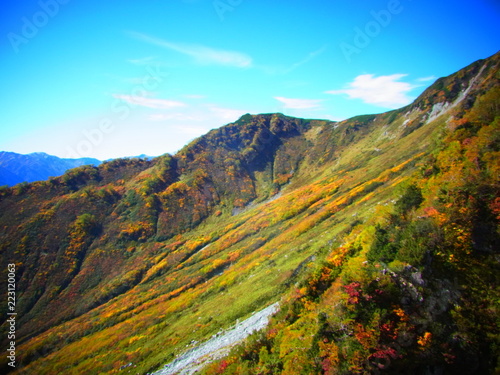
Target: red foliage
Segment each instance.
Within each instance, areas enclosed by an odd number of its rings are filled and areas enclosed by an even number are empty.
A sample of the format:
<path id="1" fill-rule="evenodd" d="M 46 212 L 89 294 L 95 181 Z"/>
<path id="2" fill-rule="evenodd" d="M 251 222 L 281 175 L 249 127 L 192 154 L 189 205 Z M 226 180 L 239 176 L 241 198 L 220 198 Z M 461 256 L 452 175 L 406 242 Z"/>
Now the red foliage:
<path id="1" fill-rule="evenodd" d="M 379 349 L 374 353 L 372 355 L 373 358 L 381 358 L 379 359 L 391 357 L 392 358 L 396 358 L 401 357 L 394 348 L 388 347 L 384 347 L 383 349 Z"/>
<path id="2" fill-rule="evenodd" d="M 344 286 L 343 287 L 348 295 L 349 295 L 348 303 L 352 304 L 356 304 L 358 303 L 362 293 L 361 288 L 361 284 L 358 282 L 353 282 L 349 284 Z"/>
<path id="3" fill-rule="evenodd" d="M 499 220 L 500 220 L 500 197 L 497 197 L 490 205 L 490 207 L 493 213 L 496 215 L 496 219 Z"/>
<path id="4" fill-rule="evenodd" d="M 403 357 L 397 353 L 397 352 L 394 348 L 385 346 L 377 349 L 375 353 L 370 356 L 370 362 L 376 365 L 380 369 L 385 369 L 389 367 L 392 359 L 397 359 Z"/>
<path id="5" fill-rule="evenodd" d="M 395 340 L 397 336 L 397 331 L 395 332 L 394 326 L 394 322 L 390 321 L 392 322 L 385 323 L 380 326 L 380 331 L 382 336 L 390 339 Z"/>
<path id="6" fill-rule="evenodd" d="M 222 374 L 226 369 L 229 365 L 229 362 L 226 360 L 222 360 L 219 364 L 218 371 L 217 369 L 217 374 Z"/>

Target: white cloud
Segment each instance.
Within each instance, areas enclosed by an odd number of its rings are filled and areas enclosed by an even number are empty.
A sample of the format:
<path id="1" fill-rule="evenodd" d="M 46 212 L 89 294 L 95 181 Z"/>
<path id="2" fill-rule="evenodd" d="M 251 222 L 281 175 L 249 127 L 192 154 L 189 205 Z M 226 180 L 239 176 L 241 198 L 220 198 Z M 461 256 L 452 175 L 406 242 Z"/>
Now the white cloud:
<path id="1" fill-rule="evenodd" d="M 427 76 L 429 77 L 418 78 L 417 81 L 420 82 L 426 82 L 435 80 L 438 78 L 435 76 Z"/>
<path id="2" fill-rule="evenodd" d="M 229 66 L 241 68 L 246 68 L 252 66 L 252 58 L 246 54 L 238 52 L 216 49 L 206 46 L 193 44 L 175 43 L 141 33 L 135 32 L 130 32 L 129 34 L 136 38 L 145 42 L 178 52 L 191 57 L 195 59 L 196 62 L 206 65 L 216 65 Z"/>
<path id="3" fill-rule="evenodd" d="M 205 134 L 210 130 L 204 127 L 190 126 L 177 126 L 176 129 L 182 133 L 193 137 L 197 137 Z"/>
<path id="4" fill-rule="evenodd" d="M 303 65 L 306 64 L 311 61 L 318 56 L 325 52 L 327 48 L 328 47 L 324 46 L 323 47 L 315 51 L 311 52 L 303 59 L 293 64 L 287 69 L 284 71 L 284 75 L 285 74 L 289 73 Z"/>
<path id="5" fill-rule="evenodd" d="M 184 107 L 185 103 L 177 101 L 161 99 L 156 99 L 139 96 L 125 95 L 117 94 L 113 94 L 113 97 L 124 101 L 130 104 L 135 105 L 152 108 L 159 109 L 169 109 L 179 107 Z"/>
<path id="6" fill-rule="evenodd" d="M 288 66 L 278 65 L 280 66 L 274 65 L 256 65 L 256 68 L 260 69 L 267 74 L 274 75 L 286 75 L 290 73 L 303 65 L 304 65 L 315 59 L 316 57 L 322 55 L 327 49 L 326 45 L 319 49 L 308 53 L 305 57 L 298 61 Z"/>
<path id="7" fill-rule="evenodd" d="M 183 128 L 187 126 L 197 130 L 201 129 L 206 132 L 207 126 L 216 127 L 235 121 L 247 112 L 243 110 L 221 107 L 214 104 L 205 104 L 198 106 L 186 106 L 183 108 L 166 112 L 160 112 L 146 115 L 147 120 L 154 122 L 163 122 L 180 124 L 181 122 Z M 195 127 L 192 123 L 203 124 L 202 126 L 196 125 Z"/>
<path id="8" fill-rule="evenodd" d="M 151 121 L 169 121 L 173 120 L 178 121 L 202 121 L 203 119 L 202 117 L 198 116 L 192 115 L 186 112 L 174 112 L 172 113 L 161 113 L 151 114 L 147 116 L 147 119 Z"/>
<path id="9" fill-rule="evenodd" d="M 221 121 L 226 122 L 233 122 L 237 120 L 243 115 L 247 113 L 246 111 L 242 110 L 219 107 L 214 105 L 209 105 L 208 108 L 215 116 L 215 118 Z"/>
<path id="10" fill-rule="evenodd" d="M 342 94 L 347 94 L 350 99 L 360 99 L 369 104 L 394 109 L 409 104 L 413 99 L 406 94 L 416 87 L 408 83 L 399 81 L 407 74 L 396 74 L 385 76 L 376 76 L 372 74 L 358 75 L 353 82 L 349 83 L 345 89 L 339 90 L 326 91 L 326 93 L 335 95 Z"/>
<path id="11" fill-rule="evenodd" d="M 315 109 L 321 107 L 320 102 L 323 100 L 309 99 L 299 99 L 293 98 L 277 97 L 273 97 L 277 100 L 283 103 L 284 104 L 284 108 L 293 109 Z"/>
<path id="12" fill-rule="evenodd" d="M 343 121 L 347 119 L 347 117 L 343 117 L 335 116 L 330 114 L 326 114 L 317 118 L 326 119 L 327 119 L 331 121 L 338 122 L 339 122 Z"/>

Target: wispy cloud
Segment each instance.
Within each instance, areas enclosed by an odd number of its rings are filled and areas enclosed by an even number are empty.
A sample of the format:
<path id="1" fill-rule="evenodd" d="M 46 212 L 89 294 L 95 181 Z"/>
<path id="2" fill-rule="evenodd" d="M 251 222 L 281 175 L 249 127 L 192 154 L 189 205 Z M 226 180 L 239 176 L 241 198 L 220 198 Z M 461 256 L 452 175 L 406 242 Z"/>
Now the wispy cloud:
<path id="1" fill-rule="evenodd" d="M 190 127 L 194 123 L 210 124 L 214 127 L 227 123 L 235 121 L 247 112 L 246 111 L 232 108 L 226 108 L 213 104 L 204 104 L 199 106 L 187 106 L 174 110 L 170 110 L 167 112 L 161 112 L 149 114 L 146 118 L 152 122 L 164 122 L 173 121 L 178 124 L 180 123 L 189 124 Z M 206 126 L 196 126 L 196 129 L 204 129 L 206 132 Z"/>
<path id="2" fill-rule="evenodd" d="M 193 58 L 197 63 L 205 65 L 215 65 L 228 66 L 242 68 L 247 68 L 252 66 L 252 58 L 246 54 L 240 52 L 223 50 L 195 44 L 175 43 L 141 33 L 137 32 L 129 32 L 129 35 L 139 40 L 171 50 Z"/>
<path id="3" fill-rule="evenodd" d="M 321 54 L 326 51 L 327 47 L 328 46 L 323 46 L 323 47 L 319 49 L 309 53 L 306 57 L 299 61 L 293 64 L 288 68 L 284 71 L 284 74 L 287 74 L 298 68 L 303 65 L 307 64 Z"/>
<path id="4" fill-rule="evenodd" d="M 300 67 L 310 62 L 323 53 L 328 49 L 326 45 L 316 50 L 309 53 L 302 59 L 294 63 L 289 66 L 277 65 L 261 65 L 255 66 L 268 74 L 275 75 L 285 75 L 290 73 Z"/>
<path id="5" fill-rule="evenodd" d="M 345 89 L 326 91 L 326 93 L 335 95 L 342 94 L 348 95 L 349 99 L 360 99 L 369 104 L 392 109 L 409 103 L 413 100 L 407 94 L 416 87 L 409 83 L 400 81 L 403 78 L 408 74 L 396 74 L 385 76 L 376 76 L 372 74 L 358 75 L 353 81 L 347 84 Z"/>
<path id="6" fill-rule="evenodd" d="M 138 96 L 126 95 L 117 94 L 113 94 L 113 97 L 124 101 L 130 104 L 145 107 L 157 109 L 169 109 L 179 107 L 184 107 L 186 104 L 182 102 L 170 100 L 162 99 L 157 99 Z"/>
<path id="7" fill-rule="evenodd" d="M 194 116 L 184 112 L 175 112 L 171 113 L 161 113 L 151 114 L 147 116 L 147 119 L 151 121 L 167 121 L 171 120 L 182 121 L 199 121 L 203 119 L 198 116 Z"/>
<path id="8" fill-rule="evenodd" d="M 274 99 L 278 100 L 284 104 L 284 108 L 293 109 L 313 109 L 320 108 L 322 100 L 312 99 L 302 99 L 294 98 L 278 97 L 274 97 Z"/>
<path id="9" fill-rule="evenodd" d="M 227 122 L 231 122 L 235 121 L 240 117 L 246 113 L 248 113 L 243 110 L 233 109 L 220 107 L 215 105 L 210 105 L 206 108 L 215 115 L 215 117 L 221 121 Z"/>
<path id="10" fill-rule="evenodd" d="M 426 82 L 433 81 L 437 79 L 437 77 L 432 75 L 432 76 L 425 77 L 419 78 L 416 80 L 419 82 Z"/>
<path id="11" fill-rule="evenodd" d="M 176 129 L 182 133 L 193 137 L 197 137 L 207 133 L 210 130 L 204 127 L 194 126 L 177 126 Z"/>

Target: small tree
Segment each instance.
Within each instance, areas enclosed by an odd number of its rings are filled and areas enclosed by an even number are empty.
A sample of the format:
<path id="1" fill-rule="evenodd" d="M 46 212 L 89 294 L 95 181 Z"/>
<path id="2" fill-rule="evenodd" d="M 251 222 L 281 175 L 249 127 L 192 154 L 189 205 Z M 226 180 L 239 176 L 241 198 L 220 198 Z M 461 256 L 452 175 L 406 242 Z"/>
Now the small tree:
<path id="1" fill-rule="evenodd" d="M 396 214 L 403 215 L 409 211 L 409 210 L 418 208 L 422 204 L 423 200 L 421 189 L 415 185 L 411 183 L 406 189 L 402 196 L 396 203 L 395 208 Z"/>

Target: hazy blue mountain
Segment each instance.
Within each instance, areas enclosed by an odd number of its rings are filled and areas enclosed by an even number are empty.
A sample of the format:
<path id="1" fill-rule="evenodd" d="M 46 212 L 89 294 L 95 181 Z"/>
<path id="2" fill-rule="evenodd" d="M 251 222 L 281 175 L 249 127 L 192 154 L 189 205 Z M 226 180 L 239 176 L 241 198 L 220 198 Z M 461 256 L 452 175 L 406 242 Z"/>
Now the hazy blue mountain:
<path id="1" fill-rule="evenodd" d="M 64 174 L 67 170 L 84 165 L 100 165 L 101 161 L 91 158 L 67 159 L 45 154 L 47 153 L 38 152 L 25 155 L 12 152 L 2 152 L 0 154 L 0 186 L 6 185 L 11 186 L 24 182 L 31 182 L 41 180 L 45 180 L 51 177 L 55 177 Z"/>

